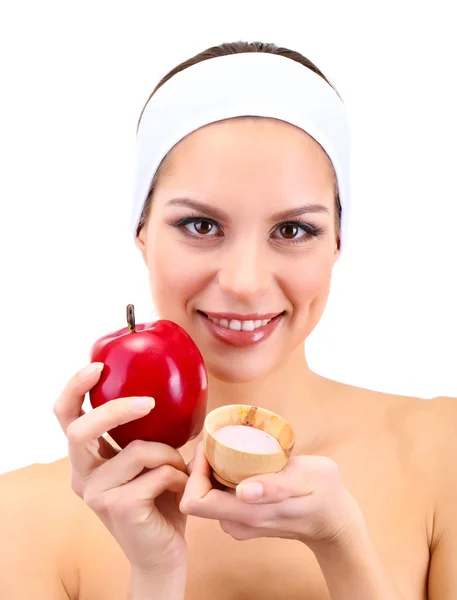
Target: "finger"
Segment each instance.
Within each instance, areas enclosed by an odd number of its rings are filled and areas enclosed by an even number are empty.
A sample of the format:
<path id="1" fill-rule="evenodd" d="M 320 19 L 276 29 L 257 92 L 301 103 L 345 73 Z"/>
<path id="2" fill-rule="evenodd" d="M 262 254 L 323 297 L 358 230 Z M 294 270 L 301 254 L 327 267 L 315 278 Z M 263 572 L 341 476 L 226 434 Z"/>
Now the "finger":
<path id="1" fill-rule="evenodd" d="M 95 489 L 102 491 L 108 490 L 125 484 L 134 479 L 143 472 L 144 469 L 150 470 L 157 469 L 164 465 L 168 465 L 186 474 L 186 465 L 180 453 L 176 450 L 166 444 L 137 440 L 132 442 L 112 459 L 99 466 L 97 470 L 94 482 Z"/>
<path id="2" fill-rule="evenodd" d="M 155 499 L 166 491 L 178 493 L 184 492 L 188 479 L 187 474 L 181 470 L 166 464 L 159 467 L 149 472 L 144 474 L 133 481 L 129 485 L 129 495 L 139 500 L 147 500 L 153 498 Z"/>
<path id="3" fill-rule="evenodd" d="M 282 471 L 275 473 L 256 476 L 245 479 L 238 485 L 236 490 L 238 499 L 243 502 L 261 504 L 279 503 L 289 498 L 301 497 L 313 494 L 318 486 L 322 485 L 325 480 L 332 477 L 337 463 L 326 457 L 314 456 L 298 456 L 290 459 Z"/>
<path id="4" fill-rule="evenodd" d="M 190 476 L 192 472 L 194 465 L 194 457 L 187 465 L 186 471 L 187 469 L 187 474 Z"/>
<path id="5" fill-rule="evenodd" d="M 254 527 L 258 526 L 262 523 L 270 522 L 275 516 L 274 512 L 275 506 L 273 504 L 261 506 L 247 504 L 241 501 L 233 494 L 227 491 L 223 491 L 213 488 L 202 497 L 193 496 L 190 487 L 192 475 L 186 486 L 185 492 L 180 504 L 180 509 L 183 514 L 197 516 L 203 518 L 222 521 L 230 521 L 244 525 Z"/>
<path id="6" fill-rule="evenodd" d="M 147 520 L 151 514 L 155 499 L 167 491 L 178 493 L 182 493 L 189 478 L 186 474 L 170 465 L 163 465 L 148 472 L 125 485 L 104 492 L 94 489 L 90 486 L 85 490 L 84 501 L 91 508 L 101 517 L 108 514 L 112 517 L 118 515 L 123 520 L 131 520 L 137 522 Z"/>
<path id="7" fill-rule="evenodd" d="M 69 425 L 83 414 L 82 407 L 86 393 L 92 389 L 100 378 L 104 364 L 99 362 L 95 362 L 88 365 L 73 376 L 67 383 L 54 405 L 53 410 L 62 429 L 65 434 Z"/>
<path id="8" fill-rule="evenodd" d="M 180 504 L 180 509 L 184 514 L 198 516 L 204 518 L 219 520 L 230 520 L 247 524 L 254 522 L 255 513 L 259 511 L 258 507 L 251 506 L 239 501 L 233 493 L 216 489 L 212 487 L 210 478 L 212 469 L 206 459 L 202 443 L 197 448 L 193 462 L 191 474 L 187 483 L 183 497 Z"/>
<path id="9" fill-rule="evenodd" d="M 179 506 L 184 513 L 189 502 L 193 503 L 195 501 L 204 498 L 212 489 L 210 478 L 211 474 L 211 468 L 206 459 L 206 456 L 204 452 L 203 444 L 199 443 L 197 446 L 194 457 L 187 467 L 187 471 L 190 475 L 183 498 Z"/>
<path id="10" fill-rule="evenodd" d="M 110 401 L 83 415 L 69 425 L 66 432 L 69 445 L 69 456 L 73 466 L 83 477 L 88 476 L 95 466 L 98 466 L 100 459 L 97 441 L 103 434 L 117 426 L 145 416 L 154 407 L 154 398 L 145 398 L 121 398 Z"/>
<path id="11" fill-rule="evenodd" d="M 99 380 L 104 364 L 99 362 L 94 362 L 82 369 L 71 378 L 65 387 L 63 391 L 53 406 L 54 413 L 58 420 L 61 427 L 65 434 L 69 425 L 74 421 L 85 414 L 81 407 L 84 401 L 85 395 Z M 96 454 L 103 459 L 109 459 L 119 451 L 114 448 L 110 442 L 101 436 L 98 441 L 98 448 Z"/>

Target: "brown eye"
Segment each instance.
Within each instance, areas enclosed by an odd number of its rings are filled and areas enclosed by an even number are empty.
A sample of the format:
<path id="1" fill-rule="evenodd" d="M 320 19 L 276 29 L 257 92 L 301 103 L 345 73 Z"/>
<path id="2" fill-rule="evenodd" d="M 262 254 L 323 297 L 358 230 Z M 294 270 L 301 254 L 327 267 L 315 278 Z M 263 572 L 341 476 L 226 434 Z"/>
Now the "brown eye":
<path id="1" fill-rule="evenodd" d="M 204 221 L 197 221 L 195 224 L 195 230 L 200 234 L 207 234 L 211 232 L 213 228 L 213 224 L 211 222 L 202 220 Z"/>
<path id="2" fill-rule="evenodd" d="M 287 224 L 285 224 L 280 227 L 280 231 L 281 235 L 284 239 L 294 239 L 297 235 L 299 231 L 299 227 L 291 223 Z"/>
<path id="3" fill-rule="evenodd" d="M 207 235 L 214 236 L 217 231 L 212 231 L 215 229 L 215 225 L 211 221 L 200 219 L 195 219 L 185 225 L 186 229 L 191 233 L 195 235 L 197 234 L 202 236 Z"/>
<path id="4" fill-rule="evenodd" d="M 293 243 L 304 242 L 317 235 L 318 231 L 313 227 L 305 223 L 300 223 L 291 221 L 278 224 L 273 236 L 274 237 L 279 240 L 286 241 Z"/>

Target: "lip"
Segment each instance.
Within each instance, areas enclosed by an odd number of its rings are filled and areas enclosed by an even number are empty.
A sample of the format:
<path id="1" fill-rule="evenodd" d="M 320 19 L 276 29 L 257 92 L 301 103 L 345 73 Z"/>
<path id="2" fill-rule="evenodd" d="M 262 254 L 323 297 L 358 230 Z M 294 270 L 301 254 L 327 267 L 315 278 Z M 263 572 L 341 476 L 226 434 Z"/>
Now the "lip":
<path id="1" fill-rule="evenodd" d="M 223 316 L 215 316 L 217 313 L 203 313 L 203 311 L 197 311 L 198 318 L 203 322 L 207 329 L 217 340 L 229 345 L 239 347 L 246 347 L 253 346 L 269 338 L 277 328 L 284 315 L 284 311 L 281 313 L 274 313 L 269 317 L 264 315 L 264 319 L 269 318 L 273 319 L 268 324 L 253 331 L 237 331 L 225 328 L 218 325 L 204 315 L 213 316 L 216 318 L 236 319 L 236 316 L 227 317 Z M 257 320 L 261 320 L 260 316 L 256 314 Z M 244 315 L 242 319 L 246 320 L 248 316 Z M 237 315 L 239 321 L 242 315 Z M 223 313 L 226 315 L 232 313 Z"/>
<path id="2" fill-rule="evenodd" d="M 272 313 L 251 313 L 243 315 L 234 313 L 218 313 L 214 312 L 200 311 L 209 316 L 217 319 L 238 320 L 261 320 L 272 319 L 285 311 L 279 311 Z"/>

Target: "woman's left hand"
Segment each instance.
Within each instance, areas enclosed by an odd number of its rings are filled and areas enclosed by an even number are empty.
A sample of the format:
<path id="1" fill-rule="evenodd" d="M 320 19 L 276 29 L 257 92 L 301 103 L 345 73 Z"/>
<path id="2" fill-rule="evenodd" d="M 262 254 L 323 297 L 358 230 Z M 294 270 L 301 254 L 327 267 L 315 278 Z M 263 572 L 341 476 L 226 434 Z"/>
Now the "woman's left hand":
<path id="1" fill-rule="evenodd" d="M 299 540 L 308 545 L 310 549 L 343 545 L 365 525 L 362 513 L 355 500 L 344 486 L 336 463 L 331 458 L 320 456 L 292 456 L 283 470 L 278 473 L 257 476 L 246 479 L 236 487 L 236 493 L 213 488 L 211 481 L 211 468 L 206 459 L 201 442 L 189 467 L 190 475 L 179 507 L 184 514 L 219 520 L 223 530 L 237 540 L 265 537 L 274 537 Z"/>

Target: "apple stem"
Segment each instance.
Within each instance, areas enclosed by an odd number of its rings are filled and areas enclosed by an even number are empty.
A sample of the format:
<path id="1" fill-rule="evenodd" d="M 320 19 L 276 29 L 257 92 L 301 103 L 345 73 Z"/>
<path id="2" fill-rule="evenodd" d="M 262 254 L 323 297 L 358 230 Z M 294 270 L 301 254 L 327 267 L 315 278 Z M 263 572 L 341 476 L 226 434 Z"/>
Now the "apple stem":
<path id="1" fill-rule="evenodd" d="M 134 305 L 130 304 L 127 307 L 127 321 L 130 333 L 134 333 L 135 331 L 135 320 L 134 309 Z"/>

